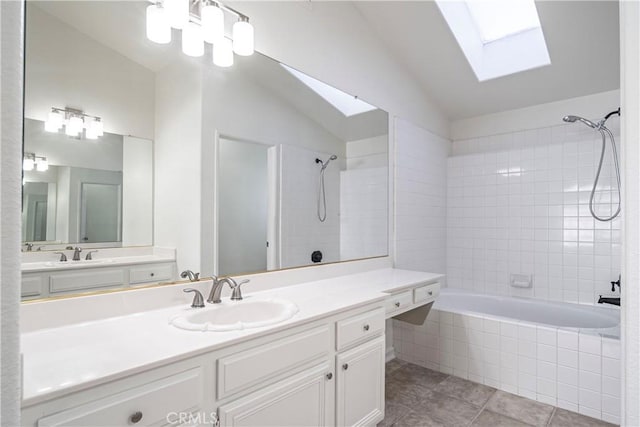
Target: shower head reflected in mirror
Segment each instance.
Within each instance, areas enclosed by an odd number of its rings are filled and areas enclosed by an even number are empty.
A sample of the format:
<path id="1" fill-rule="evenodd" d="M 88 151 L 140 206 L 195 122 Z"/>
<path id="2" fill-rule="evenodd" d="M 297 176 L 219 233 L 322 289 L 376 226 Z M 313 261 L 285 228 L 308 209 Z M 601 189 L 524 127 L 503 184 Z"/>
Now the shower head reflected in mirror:
<path id="1" fill-rule="evenodd" d="M 316 163 L 320 163 L 322 166 L 322 170 L 326 169 L 330 162 L 337 159 L 337 156 L 335 155 L 331 155 L 327 160 L 323 162 L 321 159 L 317 158 L 315 160 Z"/>

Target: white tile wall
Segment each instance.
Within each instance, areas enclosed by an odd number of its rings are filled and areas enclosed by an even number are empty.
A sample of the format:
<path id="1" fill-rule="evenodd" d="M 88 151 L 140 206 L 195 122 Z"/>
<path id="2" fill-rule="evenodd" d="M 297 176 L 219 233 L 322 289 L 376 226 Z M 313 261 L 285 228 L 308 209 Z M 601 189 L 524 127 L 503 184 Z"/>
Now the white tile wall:
<path id="1" fill-rule="evenodd" d="M 447 279 L 449 286 L 487 293 L 507 294 L 580 303 L 593 304 L 600 294 L 610 294 L 610 281 L 615 280 L 620 272 L 620 218 L 610 222 L 596 221 L 591 217 L 588 204 L 601 146 L 599 133 L 584 125 L 564 125 L 453 142 L 453 155 L 448 161 L 447 194 Z M 617 198 L 611 151 L 608 147 L 596 198 L 598 215 L 607 215 L 614 209 Z M 528 289 L 510 288 L 509 274 L 533 275 L 533 287 Z M 619 132 L 614 127 L 617 142 Z"/>
<path id="2" fill-rule="evenodd" d="M 400 359 L 467 379 L 535 400 L 615 423 L 620 423 L 620 340 L 542 326 L 459 314 L 436 310 L 431 310 L 424 324 L 417 327 L 394 319 L 394 347 L 397 355 Z"/>
<path id="3" fill-rule="evenodd" d="M 356 141 L 347 143 L 347 169 L 340 172 L 340 259 L 354 259 L 377 256 L 383 256 L 388 254 L 388 172 L 387 137 L 378 138 Z"/>
<path id="4" fill-rule="evenodd" d="M 442 138 L 401 119 L 396 119 L 395 124 L 396 159 L 395 172 L 395 267 L 400 268 L 434 272 L 446 272 L 446 218 L 447 158 L 450 154 L 451 144 L 448 140 Z"/>
<path id="5" fill-rule="evenodd" d="M 317 217 L 317 197 L 320 166 L 314 162 L 316 158 L 327 159 L 331 153 L 322 153 L 287 145 L 281 145 L 281 215 L 280 232 L 281 236 L 280 267 L 284 268 L 311 264 L 311 252 L 318 250 L 323 252 L 323 262 L 334 262 L 340 260 L 340 222 L 339 218 L 340 206 L 340 165 L 344 165 L 345 160 L 340 158 L 329 166 L 325 172 L 327 215 L 325 222 L 320 222 Z"/>

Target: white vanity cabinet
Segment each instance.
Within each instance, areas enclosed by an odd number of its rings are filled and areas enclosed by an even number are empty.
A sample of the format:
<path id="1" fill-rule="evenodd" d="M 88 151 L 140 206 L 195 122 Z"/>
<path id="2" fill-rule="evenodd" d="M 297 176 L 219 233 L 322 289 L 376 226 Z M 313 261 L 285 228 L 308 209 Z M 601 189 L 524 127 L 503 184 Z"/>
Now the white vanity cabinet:
<path id="1" fill-rule="evenodd" d="M 22 273 L 22 299 L 33 299 L 91 290 L 139 286 L 148 284 L 175 280 L 177 276 L 176 266 L 175 262 L 157 262 L 152 263 L 125 265 L 119 266 L 115 263 L 110 263 L 100 267 L 75 267 L 67 269 L 60 269 Z M 75 261 L 67 261 L 71 264 Z"/>
<path id="2" fill-rule="evenodd" d="M 208 414 L 210 422 L 214 414 L 212 393 L 205 383 L 208 368 L 207 357 L 201 357 L 178 362 L 167 366 L 131 376 L 122 380 L 115 381 L 22 409 L 22 425 L 42 427 L 65 426 L 124 426 L 131 425 L 140 426 L 180 424 L 175 420 L 196 420 L 198 424 Z"/>

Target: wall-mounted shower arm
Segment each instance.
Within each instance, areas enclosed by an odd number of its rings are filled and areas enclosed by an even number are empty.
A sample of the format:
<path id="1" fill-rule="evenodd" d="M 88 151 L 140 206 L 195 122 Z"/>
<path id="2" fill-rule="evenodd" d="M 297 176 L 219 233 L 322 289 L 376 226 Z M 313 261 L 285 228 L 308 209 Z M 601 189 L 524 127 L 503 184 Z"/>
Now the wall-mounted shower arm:
<path id="1" fill-rule="evenodd" d="M 620 106 L 618 109 L 609 113 L 604 117 L 604 121 L 608 120 L 612 115 L 616 115 L 620 116 L 621 112 Z"/>

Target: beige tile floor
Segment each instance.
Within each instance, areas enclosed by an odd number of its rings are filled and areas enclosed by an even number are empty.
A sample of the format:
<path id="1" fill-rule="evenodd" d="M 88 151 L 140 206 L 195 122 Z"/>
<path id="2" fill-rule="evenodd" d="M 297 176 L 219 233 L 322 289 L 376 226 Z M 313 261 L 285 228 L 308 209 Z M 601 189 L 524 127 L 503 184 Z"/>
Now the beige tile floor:
<path id="1" fill-rule="evenodd" d="M 439 426 L 518 427 L 522 426 L 585 427 L 613 426 L 608 423 L 508 393 L 483 385 L 448 375 L 395 359 L 387 364 L 385 418 L 377 427 L 423 427 Z"/>

